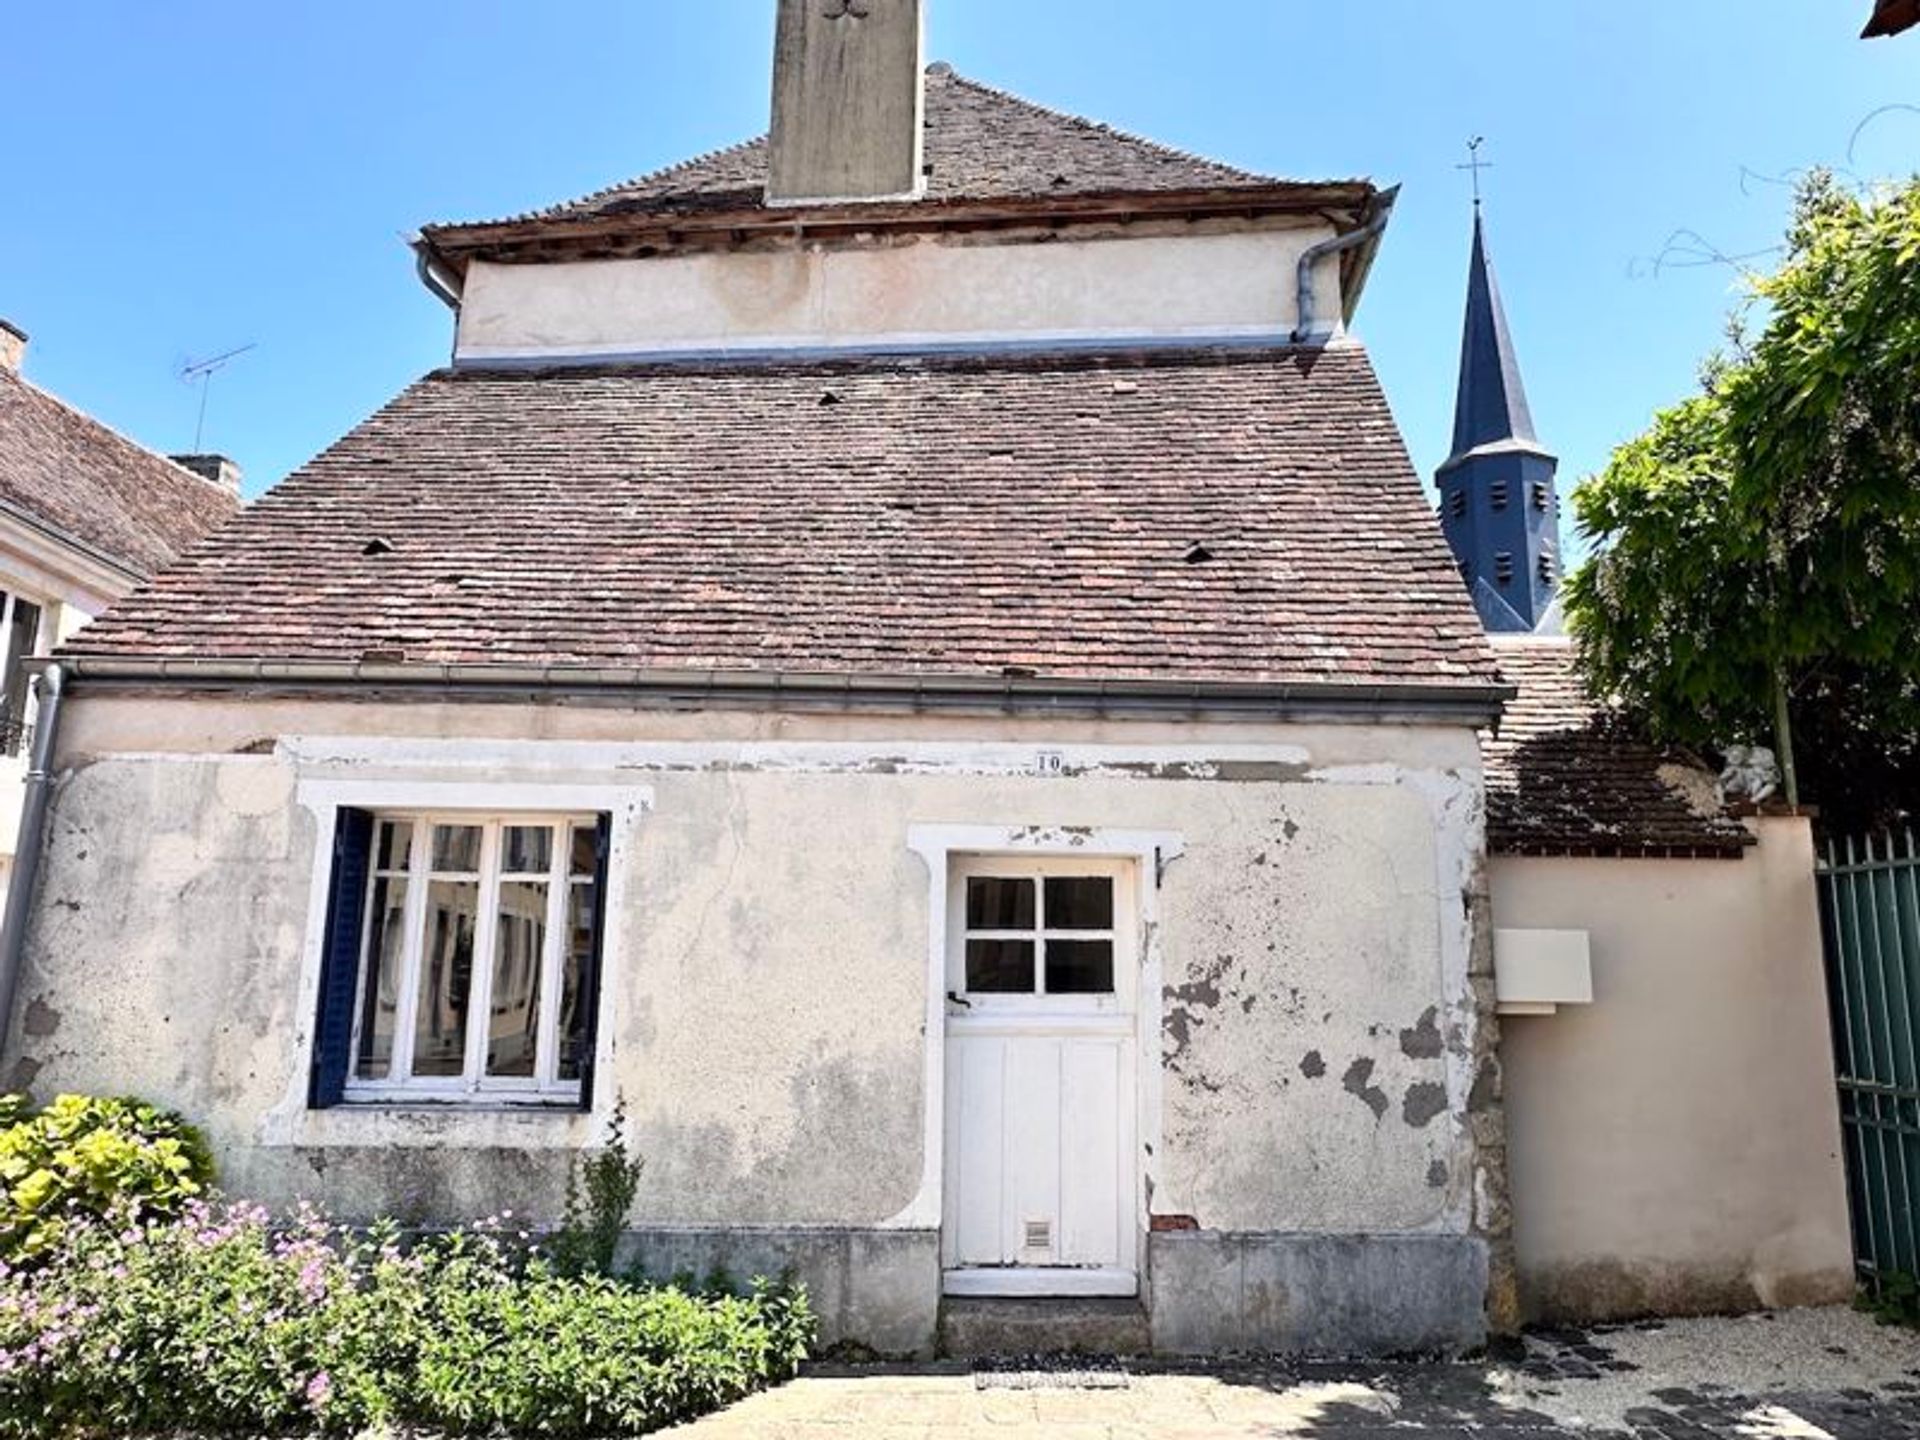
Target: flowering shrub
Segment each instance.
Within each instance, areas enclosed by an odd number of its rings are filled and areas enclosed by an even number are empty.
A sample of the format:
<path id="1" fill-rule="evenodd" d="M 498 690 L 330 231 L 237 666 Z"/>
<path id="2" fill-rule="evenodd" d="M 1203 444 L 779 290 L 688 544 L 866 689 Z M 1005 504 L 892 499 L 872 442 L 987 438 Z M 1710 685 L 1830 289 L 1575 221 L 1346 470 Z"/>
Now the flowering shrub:
<path id="1" fill-rule="evenodd" d="M 812 1339 L 813 1321 L 804 1293 L 760 1284 L 748 1296 L 709 1296 L 556 1272 L 538 1251 L 510 1238 L 496 1222 L 403 1247 L 391 1226 L 353 1233 L 308 1210 L 279 1227 L 258 1207 L 195 1202 L 173 1220 L 74 1226 L 59 1251 L 33 1270 L 0 1266 L 0 1435 L 103 1435 L 167 1430 L 349 1433 L 384 1423 L 414 1423 L 467 1434 L 505 1429 L 564 1436 L 642 1433 L 703 1412 L 792 1372 Z"/>
<path id="2" fill-rule="evenodd" d="M 138 1221 L 172 1214 L 210 1183 L 213 1165 L 201 1135 L 179 1117 L 137 1100 L 63 1095 L 37 1113 L 29 1113 L 22 1096 L 0 1096 L 0 1256 L 20 1265 L 56 1248 L 71 1223 L 102 1218 L 113 1211 Z"/>

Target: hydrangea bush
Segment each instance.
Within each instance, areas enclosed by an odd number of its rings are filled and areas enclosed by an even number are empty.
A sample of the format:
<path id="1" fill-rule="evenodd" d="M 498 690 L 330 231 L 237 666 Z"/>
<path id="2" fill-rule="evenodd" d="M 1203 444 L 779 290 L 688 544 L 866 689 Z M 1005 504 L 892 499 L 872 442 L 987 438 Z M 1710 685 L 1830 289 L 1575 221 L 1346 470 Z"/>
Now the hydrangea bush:
<path id="1" fill-rule="evenodd" d="M 541 1251 L 498 1221 L 404 1245 L 394 1228 L 350 1231 L 309 1210 L 280 1225 L 256 1206 L 193 1200 L 178 1217 L 72 1226 L 58 1249 L 32 1268 L 0 1264 L 0 1435 L 102 1435 L 160 1431 L 350 1433 L 384 1424 L 411 1423 L 462 1434 L 507 1431 L 563 1436 L 635 1434 L 705 1412 L 792 1372 L 812 1340 L 813 1320 L 803 1292 L 758 1282 L 748 1295 L 717 1295 L 628 1283 L 597 1274 L 561 1274 Z"/>

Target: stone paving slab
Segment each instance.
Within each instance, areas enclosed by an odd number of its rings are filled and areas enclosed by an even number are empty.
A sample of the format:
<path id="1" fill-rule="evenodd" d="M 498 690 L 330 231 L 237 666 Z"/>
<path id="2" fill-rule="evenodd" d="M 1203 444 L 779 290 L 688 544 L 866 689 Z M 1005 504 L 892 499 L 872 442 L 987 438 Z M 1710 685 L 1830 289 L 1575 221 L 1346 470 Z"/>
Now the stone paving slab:
<path id="1" fill-rule="evenodd" d="M 1057 1440 L 1243 1440 L 1247 1437 L 1334 1437 L 1338 1440 L 1813 1440 L 1920 1440 L 1920 1335 L 1883 1329 L 1851 1312 L 1826 1309 L 1734 1320 L 1687 1321 L 1535 1335 L 1507 1355 L 1467 1362 L 1318 1362 L 1247 1357 L 1193 1365 L 1075 1360 L 857 1368 L 813 1367 L 796 1381 L 669 1433 L 681 1440 L 1000 1440 L 1029 1436 Z"/>

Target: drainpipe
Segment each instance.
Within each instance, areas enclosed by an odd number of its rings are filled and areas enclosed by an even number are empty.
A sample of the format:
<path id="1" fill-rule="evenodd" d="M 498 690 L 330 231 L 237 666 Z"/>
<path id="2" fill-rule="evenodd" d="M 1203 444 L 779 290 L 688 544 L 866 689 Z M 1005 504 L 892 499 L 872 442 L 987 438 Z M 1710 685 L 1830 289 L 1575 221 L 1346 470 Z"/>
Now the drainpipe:
<path id="1" fill-rule="evenodd" d="M 1370 206 L 1368 217 L 1359 227 L 1311 246 L 1302 253 L 1297 263 L 1297 324 L 1290 337 L 1294 344 L 1304 343 L 1314 332 L 1314 299 L 1313 284 L 1315 263 L 1324 257 L 1358 247 L 1375 239 L 1383 232 L 1397 197 L 1400 186 L 1396 185 L 1376 194 Z"/>
<path id="2" fill-rule="evenodd" d="M 41 673 L 34 684 L 38 703 L 20 826 L 0 934 L 0 1046 L 10 1032 L 10 1022 L 25 950 L 25 939 L 42 849 L 46 815 L 51 789 L 51 767 L 61 711 L 64 677 L 61 664 L 51 663 Z"/>
<path id="3" fill-rule="evenodd" d="M 412 243 L 416 257 L 416 274 L 424 286 L 451 309 L 457 313 L 460 307 L 461 297 L 460 289 L 454 277 L 435 260 L 429 247 L 423 239 L 417 237 Z"/>

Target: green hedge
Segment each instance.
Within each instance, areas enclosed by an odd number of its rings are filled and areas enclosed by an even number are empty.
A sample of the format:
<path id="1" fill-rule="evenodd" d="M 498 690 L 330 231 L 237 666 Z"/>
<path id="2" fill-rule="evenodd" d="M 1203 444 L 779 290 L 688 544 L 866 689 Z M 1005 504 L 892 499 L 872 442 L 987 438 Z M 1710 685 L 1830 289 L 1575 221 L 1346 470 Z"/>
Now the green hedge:
<path id="1" fill-rule="evenodd" d="M 79 1225 L 34 1268 L 0 1266 L 0 1435 L 104 1435 L 154 1431 L 351 1433 L 385 1423 L 410 1423 L 468 1435 L 503 1430 L 554 1436 L 637 1434 L 696 1416 L 792 1372 L 811 1343 L 814 1322 L 803 1292 L 760 1284 L 743 1297 L 558 1274 L 540 1254 L 486 1226 L 403 1247 L 390 1229 L 354 1234 L 310 1212 L 281 1227 L 259 1208 L 194 1202 L 176 1219 L 124 1225 Z"/>

